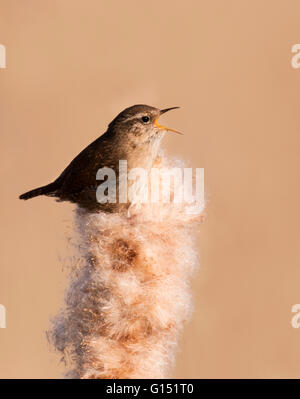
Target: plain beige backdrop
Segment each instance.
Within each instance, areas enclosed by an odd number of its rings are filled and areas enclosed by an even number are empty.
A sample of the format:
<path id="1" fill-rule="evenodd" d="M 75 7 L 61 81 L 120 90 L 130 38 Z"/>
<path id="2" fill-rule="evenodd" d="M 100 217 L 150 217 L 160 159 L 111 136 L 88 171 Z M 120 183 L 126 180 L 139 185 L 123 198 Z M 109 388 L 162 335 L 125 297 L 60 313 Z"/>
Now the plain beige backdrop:
<path id="1" fill-rule="evenodd" d="M 163 0 L 159 1 L 49 0 L 0 0 L 0 41 L 7 49 L 7 68 L 0 70 L 0 171 L 1 175 L 0 286 L 0 302 L 7 308 L 7 329 L 0 329 L 0 378 L 60 378 L 64 369 L 58 357 L 48 346 L 45 334 L 51 316 L 55 315 L 62 303 L 67 274 L 63 261 L 72 227 L 73 205 L 59 204 L 48 198 L 38 198 L 25 203 L 17 198 L 20 193 L 54 179 L 77 153 L 106 129 L 108 122 L 122 109 L 136 103 L 145 103 L 159 107 L 182 106 L 179 110 L 165 117 L 169 125 L 184 132 L 185 136 L 169 135 L 164 141 L 164 147 L 169 154 L 181 157 L 194 167 L 204 167 L 207 198 L 207 219 L 199 231 L 200 267 L 192 282 L 195 310 L 191 321 L 184 330 L 173 376 L 186 378 L 221 377 L 300 377 L 300 329 L 291 328 L 291 306 L 300 302 L 300 170 L 299 166 L 300 126 L 299 111 L 300 71 L 291 67 L 291 45 L 300 42 L 300 3 L 296 0 Z"/>

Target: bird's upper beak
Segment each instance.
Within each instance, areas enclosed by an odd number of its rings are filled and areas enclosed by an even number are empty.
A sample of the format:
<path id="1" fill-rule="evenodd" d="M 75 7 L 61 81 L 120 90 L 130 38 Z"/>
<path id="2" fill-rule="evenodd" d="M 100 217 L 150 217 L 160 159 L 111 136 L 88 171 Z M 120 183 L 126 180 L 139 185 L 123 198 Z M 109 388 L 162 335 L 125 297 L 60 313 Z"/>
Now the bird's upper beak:
<path id="1" fill-rule="evenodd" d="M 154 125 L 158 128 L 160 129 L 169 131 L 174 132 L 180 134 L 184 134 L 174 129 L 169 128 L 165 126 L 161 125 L 158 122 L 158 118 L 160 117 L 157 117 L 154 122 Z M 159 116 L 171 110 L 181 108 L 179 107 L 171 107 L 166 109 L 160 110 L 160 114 Z"/>

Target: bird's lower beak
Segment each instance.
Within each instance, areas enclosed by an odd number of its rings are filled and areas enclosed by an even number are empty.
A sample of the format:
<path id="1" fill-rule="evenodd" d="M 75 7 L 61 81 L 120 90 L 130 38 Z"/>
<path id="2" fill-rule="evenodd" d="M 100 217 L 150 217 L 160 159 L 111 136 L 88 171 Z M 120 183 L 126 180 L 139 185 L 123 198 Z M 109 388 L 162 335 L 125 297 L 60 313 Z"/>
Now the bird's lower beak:
<path id="1" fill-rule="evenodd" d="M 154 124 L 157 128 L 180 134 L 184 134 L 174 129 L 169 128 L 165 126 L 159 124 L 158 121 L 158 117 L 154 122 Z M 179 107 L 171 107 L 166 109 L 160 110 L 160 115 L 161 115 L 171 110 L 181 108 Z"/>

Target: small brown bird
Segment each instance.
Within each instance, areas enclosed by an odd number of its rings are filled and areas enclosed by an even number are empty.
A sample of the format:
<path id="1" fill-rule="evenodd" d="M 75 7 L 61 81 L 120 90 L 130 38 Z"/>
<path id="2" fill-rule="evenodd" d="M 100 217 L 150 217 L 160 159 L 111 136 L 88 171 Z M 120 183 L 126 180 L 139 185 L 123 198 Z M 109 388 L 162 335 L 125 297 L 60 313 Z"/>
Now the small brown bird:
<path id="1" fill-rule="evenodd" d="M 153 165 L 158 153 L 161 140 L 166 131 L 180 132 L 158 124 L 158 117 L 166 112 L 180 107 L 174 107 L 161 110 L 147 105 L 134 105 L 121 112 L 108 126 L 107 131 L 78 154 L 55 181 L 45 186 L 34 189 L 21 195 L 19 198 L 25 200 L 41 195 L 56 197 L 58 201 L 67 201 L 76 203 L 81 207 L 91 211 L 101 210 L 111 212 L 117 212 L 122 209 L 127 208 L 129 204 L 111 203 L 102 204 L 97 202 L 96 192 L 98 184 L 96 178 L 97 171 L 101 168 L 106 167 L 112 168 L 118 177 L 119 171 L 119 160 L 126 160 L 128 171 L 133 168 L 143 168 L 149 171 Z"/>

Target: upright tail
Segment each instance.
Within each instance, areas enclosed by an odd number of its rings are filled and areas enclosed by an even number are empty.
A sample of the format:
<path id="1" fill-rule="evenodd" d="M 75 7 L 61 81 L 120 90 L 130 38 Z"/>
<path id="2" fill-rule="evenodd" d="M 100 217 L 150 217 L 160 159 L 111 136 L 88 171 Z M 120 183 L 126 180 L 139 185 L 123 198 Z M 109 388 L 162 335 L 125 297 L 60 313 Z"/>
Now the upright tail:
<path id="1" fill-rule="evenodd" d="M 26 200 L 27 200 L 34 197 L 42 195 L 48 195 L 55 192 L 56 188 L 55 182 L 54 182 L 44 186 L 40 187 L 29 191 L 19 196 L 19 199 Z"/>

